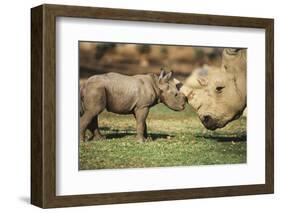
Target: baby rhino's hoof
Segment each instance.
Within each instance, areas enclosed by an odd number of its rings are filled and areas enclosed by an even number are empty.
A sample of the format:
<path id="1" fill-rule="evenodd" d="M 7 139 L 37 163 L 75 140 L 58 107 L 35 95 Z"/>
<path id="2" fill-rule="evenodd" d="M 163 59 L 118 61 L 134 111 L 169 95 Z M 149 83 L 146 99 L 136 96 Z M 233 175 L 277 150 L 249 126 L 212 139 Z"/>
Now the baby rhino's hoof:
<path id="1" fill-rule="evenodd" d="M 96 135 L 91 139 L 94 140 L 102 140 L 106 139 L 106 137 L 102 135 Z"/>
<path id="2" fill-rule="evenodd" d="M 142 137 L 137 137 L 137 141 L 141 143 L 142 143 L 146 142 L 146 138 Z"/>
<path id="3" fill-rule="evenodd" d="M 85 142 L 85 137 L 80 135 L 80 142 Z"/>
<path id="4" fill-rule="evenodd" d="M 101 140 L 105 139 L 105 136 L 97 134 L 98 135 L 88 135 L 88 137 L 85 137 L 83 141 L 80 139 L 80 141 L 85 142 L 91 141 L 95 140 L 93 141 L 97 140 Z"/>

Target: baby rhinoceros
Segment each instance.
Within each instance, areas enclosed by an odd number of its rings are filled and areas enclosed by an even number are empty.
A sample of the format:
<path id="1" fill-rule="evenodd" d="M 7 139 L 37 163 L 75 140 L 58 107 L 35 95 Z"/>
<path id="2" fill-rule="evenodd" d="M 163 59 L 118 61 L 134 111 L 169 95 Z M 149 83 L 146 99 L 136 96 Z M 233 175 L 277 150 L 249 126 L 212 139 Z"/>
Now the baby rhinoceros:
<path id="1" fill-rule="evenodd" d="M 103 138 L 99 130 L 98 123 L 98 115 L 105 109 L 110 112 L 121 114 L 133 114 L 136 120 L 137 126 L 137 139 L 143 142 L 147 137 L 147 130 L 146 119 L 149 112 L 149 108 L 159 103 L 163 103 L 171 109 L 179 112 L 185 108 L 186 98 L 178 89 L 172 78 L 172 72 L 165 74 L 165 70 L 161 70 L 159 77 L 155 74 L 147 74 L 131 76 L 128 76 L 116 73 L 110 73 L 92 76 L 81 86 L 80 91 L 80 140 L 85 141 L 85 130 L 87 129 L 91 131 L 93 135 L 93 139 L 99 139 Z"/>

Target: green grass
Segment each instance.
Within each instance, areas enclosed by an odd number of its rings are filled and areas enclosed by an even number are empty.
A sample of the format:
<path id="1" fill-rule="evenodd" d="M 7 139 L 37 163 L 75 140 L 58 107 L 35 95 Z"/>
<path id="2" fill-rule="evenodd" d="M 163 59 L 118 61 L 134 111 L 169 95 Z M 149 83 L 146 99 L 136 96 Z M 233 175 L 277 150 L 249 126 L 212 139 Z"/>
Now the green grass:
<path id="1" fill-rule="evenodd" d="M 214 131 L 209 131 L 204 128 L 195 114 L 188 106 L 183 112 L 174 112 L 161 104 L 152 108 L 147 120 L 149 137 L 147 142 L 143 143 L 139 143 L 135 138 L 136 133 L 135 126 L 135 118 L 131 115 L 120 115 L 104 112 L 99 116 L 99 121 L 101 132 L 106 136 L 106 140 L 95 141 L 91 141 L 84 143 L 80 143 L 80 170 L 93 169 L 132 168 L 175 166 L 208 165 L 217 164 L 223 164 L 246 163 L 246 118 L 244 117 L 231 123 L 222 129 Z"/>

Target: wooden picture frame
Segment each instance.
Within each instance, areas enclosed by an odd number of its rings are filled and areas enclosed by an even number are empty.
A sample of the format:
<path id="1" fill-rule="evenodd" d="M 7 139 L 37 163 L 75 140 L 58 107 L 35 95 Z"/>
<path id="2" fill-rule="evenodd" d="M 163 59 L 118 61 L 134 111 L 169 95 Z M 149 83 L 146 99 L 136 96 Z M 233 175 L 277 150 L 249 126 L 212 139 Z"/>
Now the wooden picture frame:
<path id="1" fill-rule="evenodd" d="M 161 12 L 133 10 L 101 8 L 55 5 L 42 5 L 31 9 L 31 115 L 31 204 L 44 208 L 91 205 L 140 202 L 172 200 L 196 198 L 261 194 L 273 193 L 274 189 L 274 23 L 273 19 L 256 18 L 224 16 Z M 88 18 L 118 20 L 152 22 L 187 24 L 201 25 L 258 28 L 265 29 L 266 39 L 266 140 L 266 169 L 265 184 L 251 185 L 211 187 L 205 188 L 179 189 L 114 193 L 60 196 L 56 196 L 56 100 L 56 70 L 55 66 L 56 62 L 56 39 L 56 17 Z"/>

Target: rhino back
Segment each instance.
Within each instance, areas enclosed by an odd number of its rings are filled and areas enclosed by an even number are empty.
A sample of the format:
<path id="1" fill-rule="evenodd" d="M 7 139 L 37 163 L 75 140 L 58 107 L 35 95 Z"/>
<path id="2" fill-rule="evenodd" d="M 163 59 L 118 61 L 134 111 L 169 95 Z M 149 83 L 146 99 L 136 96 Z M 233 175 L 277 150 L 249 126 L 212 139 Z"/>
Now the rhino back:
<path id="1" fill-rule="evenodd" d="M 116 73 L 109 73 L 104 75 L 104 85 L 106 92 L 106 107 L 108 111 L 121 114 L 128 114 L 133 113 L 134 109 L 137 108 L 148 107 L 154 104 L 156 96 L 152 86 L 153 81 L 149 75 L 144 75 L 128 76 Z"/>

